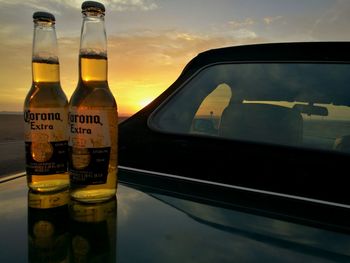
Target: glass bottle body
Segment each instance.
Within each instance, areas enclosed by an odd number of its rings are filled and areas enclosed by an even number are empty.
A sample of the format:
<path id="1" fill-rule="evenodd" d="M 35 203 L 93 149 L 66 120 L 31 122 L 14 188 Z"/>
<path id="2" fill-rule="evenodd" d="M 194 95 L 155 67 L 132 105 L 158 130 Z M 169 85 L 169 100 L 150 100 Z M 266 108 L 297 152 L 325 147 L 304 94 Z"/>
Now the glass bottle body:
<path id="1" fill-rule="evenodd" d="M 54 191 L 63 189 L 69 187 L 69 181 L 67 169 L 68 150 L 67 146 L 68 142 L 67 129 L 67 121 L 68 101 L 60 85 L 59 66 L 57 51 L 56 35 L 53 21 L 35 21 L 33 48 L 32 69 L 32 86 L 26 97 L 24 104 L 24 114 L 26 169 L 28 187 L 34 191 L 43 192 Z"/>
<path id="2" fill-rule="evenodd" d="M 69 166 L 71 197 L 78 201 L 91 203 L 104 201 L 112 198 L 116 195 L 117 179 L 117 156 L 118 122 L 117 104 L 109 88 L 107 78 L 107 41 L 104 20 L 104 6 L 99 3 L 88 1 L 82 4 L 83 21 L 81 33 L 79 61 L 79 79 L 77 87 L 69 103 Z"/>
<path id="3" fill-rule="evenodd" d="M 69 130 L 70 134 L 69 143 L 69 155 L 70 191 L 71 197 L 79 201 L 86 202 L 101 202 L 109 199 L 115 196 L 117 183 L 117 151 L 118 129 L 118 121 L 117 104 L 108 86 L 107 77 L 107 59 L 104 55 L 88 54 L 81 54 L 79 59 L 80 61 L 80 77 L 78 85 L 69 103 Z"/>

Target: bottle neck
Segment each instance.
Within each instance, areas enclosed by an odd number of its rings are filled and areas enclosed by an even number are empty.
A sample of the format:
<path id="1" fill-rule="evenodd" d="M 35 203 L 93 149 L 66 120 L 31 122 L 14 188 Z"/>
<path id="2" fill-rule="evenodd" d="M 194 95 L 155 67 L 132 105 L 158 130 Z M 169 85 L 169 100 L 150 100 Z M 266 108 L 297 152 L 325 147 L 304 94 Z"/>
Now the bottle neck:
<path id="1" fill-rule="evenodd" d="M 85 82 L 94 81 L 107 81 L 107 46 L 106 33 L 104 21 L 104 15 L 99 13 L 93 12 L 85 12 L 83 16 L 83 22 L 81 34 L 80 47 L 79 63 L 80 79 Z"/>
<path id="2" fill-rule="evenodd" d="M 33 82 L 37 83 L 44 82 L 59 82 L 60 80 L 59 65 L 57 43 L 55 27 L 53 22 L 41 21 L 36 21 L 34 24 L 34 35 L 33 39 L 32 62 L 32 76 Z"/>

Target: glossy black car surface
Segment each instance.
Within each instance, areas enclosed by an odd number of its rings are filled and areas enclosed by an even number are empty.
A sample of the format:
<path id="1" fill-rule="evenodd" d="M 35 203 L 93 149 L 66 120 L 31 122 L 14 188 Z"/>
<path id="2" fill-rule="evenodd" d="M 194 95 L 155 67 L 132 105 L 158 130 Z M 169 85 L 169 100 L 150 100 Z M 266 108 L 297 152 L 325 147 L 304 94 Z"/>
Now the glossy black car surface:
<path id="1" fill-rule="evenodd" d="M 149 187 L 124 183 L 119 183 L 117 198 L 104 203 L 83 205 L 67 199 L 65 193 L 35 194 L 28 192 L 25 177 L 23 176 L 0 184 L 0 235 L 0 262 L 323 262 L 349 262 L 350 255 L 349 251 L 350 239 L 349 234 L 330 228 L 319 227 L 316 223 L 310 225 L 283 219 L 258 211 L 248 211 L 241 207 L 235 207 L 236 203 L 227 204 L 211 199 L 203 199 L 190 194 L 180 195 L 156 184 L 157 180 L 153 180 L 153 186 Z M 129 173 L 122 169 L 119 176 L 126 178 L 137 176 L 135 172 Z M 147 178 L 150 184 L 152 178 Z"/>

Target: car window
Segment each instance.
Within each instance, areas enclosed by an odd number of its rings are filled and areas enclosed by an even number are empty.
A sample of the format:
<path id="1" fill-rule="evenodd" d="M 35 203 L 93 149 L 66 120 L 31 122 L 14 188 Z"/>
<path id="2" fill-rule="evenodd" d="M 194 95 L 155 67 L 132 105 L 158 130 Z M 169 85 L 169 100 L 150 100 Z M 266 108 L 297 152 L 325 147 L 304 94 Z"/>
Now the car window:
<path id="1" fill-rule="evenodd" d="M 273 63 L 223 64 L 210 66 L 200 71 L 175 94 L 157 110 L 150 120 L 150 125 L 157 130 L 174 133 L 218 137 L 234 140 L 283 145 L 350 152 L 350 77 L 348 64 Z"/>

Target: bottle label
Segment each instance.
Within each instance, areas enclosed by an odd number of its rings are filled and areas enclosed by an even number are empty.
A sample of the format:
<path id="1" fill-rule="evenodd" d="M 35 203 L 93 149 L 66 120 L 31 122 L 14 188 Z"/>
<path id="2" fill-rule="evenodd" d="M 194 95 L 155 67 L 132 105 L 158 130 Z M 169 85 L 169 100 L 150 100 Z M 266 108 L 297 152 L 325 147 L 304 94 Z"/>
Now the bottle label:
<path id="1" fill-rule="evenodd" d="M 61 108 L 36 108 L 34 109 L 26 109 L 24 112 L 25 148 L 26 166 L 26 171 L 28 175 L 43 175 L 58 174 L 67 172 L 68 147 L 66 126 L 67 122 L 67 111 Z"/>
<path id="2" fill-rule="evenodd" d="M 69 113 L 68 119 L 70 136 L 69 141 L 69 165 L 70 179 L 72 183 L 80 185 L 103 184 L 107 181 L 111 148 L 111 141 L 109 129 L 109 125 L 107 111 L 99 110 L 80 109 L 76 107 L 72 107 Z"/>

